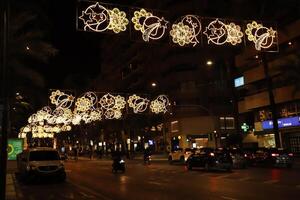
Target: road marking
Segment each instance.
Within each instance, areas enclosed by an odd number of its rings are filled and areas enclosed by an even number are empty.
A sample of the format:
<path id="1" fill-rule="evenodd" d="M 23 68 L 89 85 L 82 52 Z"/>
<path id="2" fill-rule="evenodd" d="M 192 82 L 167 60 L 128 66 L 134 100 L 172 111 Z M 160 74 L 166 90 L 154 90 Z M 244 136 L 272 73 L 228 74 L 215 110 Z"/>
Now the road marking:
<path id="1" fill-rule="evenodd" d="M 95 198 L 95 196 L 87 194 L 83 192 L 80 192 L 81 195 L 87 198 Z"/>
<path id="2" fill-rule="evenodd" d="M 226 175 L 217 176 L 214 178 L 219 179 L 226 178 L 232 175 L 233 174 L 228 174 Z"/>
<path id="3" fill-rule="evenodd" d="M 237 200 L 237 199 L 225 196 L 221 196 L 221 198 L 229 200 Z"/>
<path id="4" fill-rule="evenodd" d="M 251 179 L 250 177 L 243 177 L 245 178 L 236 179 L 239 181 L 247 181 Z"/>
<path id="5" fill-rule="evenodd" d="M 92 194 L 96 196 L 96 197 L 100 197 L 100 199 L 107 200 L 114 200 L 104 195 L 89 188 L 73 183 L 68 181 L 68 183 L 83 190 L 87 191 Z"/>
<path id="6" fill-rule="evenodd" d="M 279 182 L 279 180 L 271 180 L 262 182 L 264 184 L 274 184 Z"/>

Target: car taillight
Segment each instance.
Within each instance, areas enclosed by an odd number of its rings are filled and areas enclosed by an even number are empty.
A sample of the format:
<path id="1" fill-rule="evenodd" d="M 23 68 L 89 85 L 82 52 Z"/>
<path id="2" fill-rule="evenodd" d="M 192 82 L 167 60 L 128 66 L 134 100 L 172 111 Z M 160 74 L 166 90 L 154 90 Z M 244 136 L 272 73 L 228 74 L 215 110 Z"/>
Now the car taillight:
<path id="1" fill-rule="evenodd" d="M 210 153 L 210 156 L 214 156 L 214 153 Z"/>
<path id="2" fill-rule="evenodd" d="M 271 156 L 274 157 L 276 157 L 280 155 L 276 153 L 272 153 Z"/>
<path id="3" fill-rule="evenodd" d="M 247 157 L 247 154 L 244 154 L 244 157 Z"/>
<path id="4" fill-rule="evenodd" d="M 293 156 L 293 153 L 289 153 L 288 156 Z"/>

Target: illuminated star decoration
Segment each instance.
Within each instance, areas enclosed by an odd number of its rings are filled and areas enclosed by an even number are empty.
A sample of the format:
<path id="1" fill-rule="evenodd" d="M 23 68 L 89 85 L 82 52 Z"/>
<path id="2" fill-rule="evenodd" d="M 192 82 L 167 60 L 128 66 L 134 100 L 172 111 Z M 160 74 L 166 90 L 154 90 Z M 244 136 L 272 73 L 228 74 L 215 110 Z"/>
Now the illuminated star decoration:
<path id="1" fill-rule="evenodd" d="M 118 8 L 114 8 L 111 10 L 109 10 L 110 23 L 109 24 L 108 29 L 113 31 L 114 33 L 118 33 L 126 30 L 126 26 L 127 26 L 129 22 L 127 18 L 126 17 L 126 13 L 124 11 L 120 11 Z"/>
<path id="2" fill-rule="evenodd" d="M 238 44 L 242 42 L 242 38 L 244 34 L 243 33 L 240 26 L 233 23 L 228 24 L 230 25 L 226 25 L 227 32 L 228 36 L 226 42 L 231 43 L 233 45 L 234 45 Z"/>
<path id="3" fill-rule="evenodd" d="M 144 112 L 147 108 L 149 103 L 149 100 L 145 98 L 143 98 L 134 94 L 134 95 L 129 96 L 128 100 L 127 100 L 129 107 L 133 108 L 133 112 L 136 113 L 140 113 Z"/>
<path id="4" fill-rule="evenodd" d="M 150 108 L 153 113 L 157 114 L 162 113 L 166 113 L 167 111 L 167 107 L 169 104 L 169 100 L 167 96 L 165 95 L 159 95 L 155 100 L 151 101 Z"/>
<path id="5" fill-rule="evenodd" d="M 77 99 L 75 104 L 76 108 L 76 110 L 81 112 L 85 112 L 89 110 L 91 108 L 92 104 L 89 99 L 85 97 L 82 97 Z"/>
<path id="6" fill-rule="evenodd" d="M 83 21 L 84 25 L 84 31 L 90 30 L 93 31 L 98 32 L 102 32 L 106 30 L 109 26 L 110 23 L 109 10 L 108 10 L 97 2 L 96 4 L 91 5 L 83 11 L 82 12 L 81 16 L 79 16 L 79 20 L 80 19 Z"/>
<path id="7" fill-rule="evenodd" d="M 266 49 L 271 47 L 275 42 L 274 40 L 277 36 L 277 31 L 273 30 L 273 28 L 271 27 L 269 28 L 265 27 L 261 24 L 259 24 L 255 21 L 252 22 L 247 24 L 247 28 L 245 32 L 247 36 L 248 40 L 254 42 L 255 46 L 255 49 L 259 51 L 262 49 Z"/>
<path id="8" fill-rule="evenodd" d="M 101 107 L 104 111 L 103 115 L 104 115 L 106 119 L 120 119 L 122 116 L 122 111 L 125 107 L 126 103 L 125 98 L 119 95 L 115 96 L 108 93 L 103 96 L 102 97 L 99 101 L 99 103 Z"/>
<path id="9" fill-rule="evenodd" d="M 185 25 L 181 22 L 177 23 L 179 24 L 173 24 L 172 26 L 172 30 L 170 32 L 171 38 L 172 36 L 172 40 L 174 43 L 178 43 L 181 46 L 183 46 L 191 43 L 192 39 L 192 35 L 193 33 L 189 26 Z"/>
<path id="10" fill-rule="evenodd" d="M 163 37 L 167 28 L 168 21 L 166 21 L 163 17 L 161 18 L 155 16 L 151 13 L 146 11 L 145 9 L 141 9 L 140 11 L 136 11 L 134 12 L 134 16 L 131 20 L 134 24 L 134 26 L 135 30 L 139 31 L 142 33 L 142 37 L 144 41 L 149 42 L 151 38 L 151 40 L 157 40 Z"/>
<path id="11" fill-rule="evenodd" d="M 210 22 L 203 33 L 204 34 L 205 34 L 207 38 L 208 44 L 213 43 L 217 45 L 222 45 L 226 43 L 227 39 L 227 33 L 226 24 L 221 21 L 218 19 L 215 20 L 211 22 Z"/>
<path id="12" fill-rule="evenodd" d="M 202 28 L 201 23 L 198 16 L 194 15 L 185 15 L 179 23 L 175 24 L 172 25 L 172 29 L 170 32 L 170 34 L 174 43 L 178 43 L 181 47 L 182 46 L 190 44 L 193 44 L 193 47 L 197 45 L 199 42 L 198 37 L 200 33 Z"/>

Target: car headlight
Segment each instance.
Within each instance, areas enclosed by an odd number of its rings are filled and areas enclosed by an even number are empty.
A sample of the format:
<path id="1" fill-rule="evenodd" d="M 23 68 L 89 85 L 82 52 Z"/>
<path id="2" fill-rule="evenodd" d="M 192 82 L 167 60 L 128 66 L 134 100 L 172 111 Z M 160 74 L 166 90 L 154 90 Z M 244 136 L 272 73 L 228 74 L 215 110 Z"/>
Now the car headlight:
<path id="1" fill-rule="evenodd" d="M 119 163 L 125 163 L 125 161 L 124 160 L 120 160 Z"/>

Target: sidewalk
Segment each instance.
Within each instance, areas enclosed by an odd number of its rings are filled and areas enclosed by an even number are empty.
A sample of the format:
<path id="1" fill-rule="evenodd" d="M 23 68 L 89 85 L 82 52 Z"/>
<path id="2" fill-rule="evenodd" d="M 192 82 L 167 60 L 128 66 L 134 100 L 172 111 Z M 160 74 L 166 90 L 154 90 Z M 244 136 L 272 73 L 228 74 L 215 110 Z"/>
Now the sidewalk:
<path id="1" fill-rule="evenodd" d="M 15 200 L 17 199 L 16 186 L 15 172 L 17 171 L 17 165 L 16 161 L 8 161 L 7 166 L 6 183 L 6 200 Z"/>

